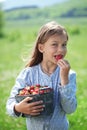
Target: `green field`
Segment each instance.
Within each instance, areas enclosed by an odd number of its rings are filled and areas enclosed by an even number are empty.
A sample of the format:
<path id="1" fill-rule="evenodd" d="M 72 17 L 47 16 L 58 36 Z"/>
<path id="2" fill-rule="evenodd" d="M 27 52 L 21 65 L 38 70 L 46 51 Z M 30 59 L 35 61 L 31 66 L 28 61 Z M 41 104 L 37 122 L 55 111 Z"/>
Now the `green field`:
<path id="1" fill-rule="evenodd" d="M 17 22 L 10 22 L 6 23 L 5 29 L 5 37 L 0 39 L 0 130 L 26 130 L 25 119 L 26 118 L 13 118 L 7 115 L 6 110 L 6 102 L 10 93 L 11 89 L 14 84 L 16 76 L 17 76 L 20 71 L 24 66 L 26 62 L 23 61 L 23 58 L 27 58 L 30 54 L 32 50 L 33 45 L 38 31 L 40 26 L 44 23 L 46 22 L 46 20 L 38 22 L 40 20 L 36 21 L 33 21 L 33 24 L 32 21 Z M 87 51 L 87 43 L 86 45 L 87 39 L 87 20 L 86 18 L 80 19 L 82 18 L 75 19 L 57 19 L 57 21 L 66 27 L 68 31 L 69 35 L 68 49 L 68 53 L 66 58 L 70 61 L 72 69 L 74 69 L 77 73 L 77 96 L 78 106 L 76 112 L 70 115 L 67 115 L 70 122 L 70 129 L 68 130 L 87 130 L 87 100 L 86 102 L 87 97 L 86 90 L 87 84 L 86 80 L 87 80 L 86 74 L 87 76 L 87 57 L 86 59 Z"/>

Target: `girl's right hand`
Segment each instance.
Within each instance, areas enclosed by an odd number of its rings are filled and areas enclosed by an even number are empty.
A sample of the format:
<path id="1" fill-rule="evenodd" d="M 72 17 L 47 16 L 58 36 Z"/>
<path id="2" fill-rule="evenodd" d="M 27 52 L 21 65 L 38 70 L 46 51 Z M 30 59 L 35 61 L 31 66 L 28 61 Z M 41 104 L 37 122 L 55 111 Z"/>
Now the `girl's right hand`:
<path id="1" fill-rule="evenodd" d="M 19 103 L 17 105 L 16 103 L 14 107 L 16 111 L 22 113 L 32 115 L 32 116 L 39 115 L 42 110 L 43 112 L 44 104 L 43 106 L 43 101 L 36 101 L 31 103 L 27 103 L 33 99 L 30 97 L 28 97 L 26 98 Z"/>

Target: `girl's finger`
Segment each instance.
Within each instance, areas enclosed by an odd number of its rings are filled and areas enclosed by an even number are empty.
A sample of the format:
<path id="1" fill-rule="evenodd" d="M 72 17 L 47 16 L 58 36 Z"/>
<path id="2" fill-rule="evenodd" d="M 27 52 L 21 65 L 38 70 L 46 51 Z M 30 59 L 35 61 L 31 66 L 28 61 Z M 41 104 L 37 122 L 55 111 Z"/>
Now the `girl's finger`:
<path id="1" fill-rule="evenodd" d="M 32 107 L 32 110 L 42 109 L 46 106 L 43 105 L 40 105 Z"/>
<path id="2" fill-rule="evenodd" d="M 23 101 L 22 99 L 22 102 L 27 102 L 32 100 L 34 98 L 30 97 L 26 97 Z"/>
<path id="3" fill-rule="evenodd" d="M 42 99 L 41 101 L 37 101 L 35 102 L 29 103 L 29 107 L 32 107 L 43 104 L 43 103 Z"/>
<path id="4" fill-rule="evenodd" d="M 59 59 L 58 65 L 63 66 L 67 66 L 65 67 L 70 66 L 69 62 L 65 60 L 61 59 L 60 61 Z"/>
<path id="5" fill-rule="evenodd" d="M 41 108 L 40 109 L 36 109 L 32 110 L 32 113 L 39 113 L 45 109 Z"/>

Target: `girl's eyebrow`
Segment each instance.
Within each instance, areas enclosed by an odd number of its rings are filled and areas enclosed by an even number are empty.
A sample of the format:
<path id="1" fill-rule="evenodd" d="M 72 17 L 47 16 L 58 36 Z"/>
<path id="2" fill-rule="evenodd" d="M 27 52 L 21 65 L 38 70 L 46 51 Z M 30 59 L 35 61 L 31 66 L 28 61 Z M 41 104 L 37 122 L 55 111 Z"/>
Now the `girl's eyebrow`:
<path id="1" fill-rule="evenodd" d="M 59 41 L 53 41 L 51 42 L 59 43 Z M 66 40 L 62 43 L 67 43 L 67 40 Z"/>
<path id="2" fill-rule="evenodd" d="M 67 41 L 62 42 L 65 43 L 67 43 Z"/>
<path id="3" fill-rule="evenodd" d="M 53 41 L 51 42 L 56 42 L 56 43 L 60 41 Z"/>

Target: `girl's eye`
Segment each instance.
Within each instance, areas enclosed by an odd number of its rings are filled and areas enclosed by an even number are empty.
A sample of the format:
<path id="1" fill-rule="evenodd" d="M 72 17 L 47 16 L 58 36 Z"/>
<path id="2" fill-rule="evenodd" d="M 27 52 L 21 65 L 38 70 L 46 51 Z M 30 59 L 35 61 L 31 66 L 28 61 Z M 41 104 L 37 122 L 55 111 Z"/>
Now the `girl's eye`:
<path id="1" fill-rule="evenodd" d="M 64 47 L 66 47 L 68 45 L 65 43 L 61 45 Z"/>
<path id="2" fill-rule="evenodd" d="M 53 43 L 52 46 L 57 47 L 59 45 L 57 43 Z"/>

